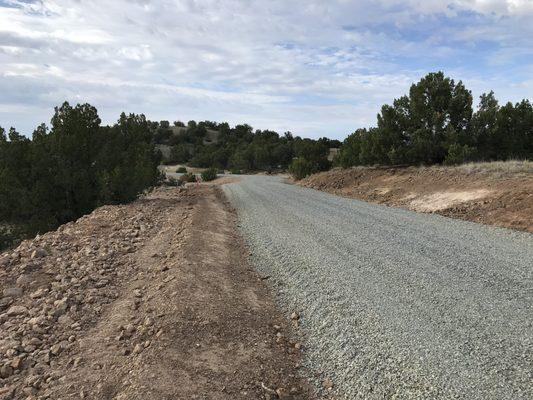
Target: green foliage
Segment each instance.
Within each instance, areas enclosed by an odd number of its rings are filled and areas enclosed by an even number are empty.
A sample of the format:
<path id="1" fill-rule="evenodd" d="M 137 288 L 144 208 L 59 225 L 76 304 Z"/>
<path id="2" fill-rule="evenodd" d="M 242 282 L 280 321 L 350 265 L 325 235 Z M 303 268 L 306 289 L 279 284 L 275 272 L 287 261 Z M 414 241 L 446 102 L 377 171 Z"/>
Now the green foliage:
<path id="1" fill-rule="evenodd" d="M 186 145 L 184 144 L 178 144 L 174 146 L 173 146 L 171 150 L 170 159 L 166 161 L 170 164 L 181 163 L 186 163 L 190 158 L 189 152 Z"/>
<path id="2" fill-rule="evenodd" d="M 123 113 L 118 122 L 112 127 L 103 130 L 108 139 L 114 141 L 114 146 L 105 147 L 101 153 L 100 162 L 108 167 L 98 174 L 100 179 L 101 193 L 99 197 L 99 204 L 112 204 L 128 202 L 134 200 L 143 190 L 156 184 L 161 178 L 157 168 L 159 161 L 155 155 L 154 147 L 150 142 L 150 135 L 147 122 L 144 115 L 131 114 L 127 116 Z M 121 149 L 113 157 L 113 148 Z"/>
<path id="3" fill-rule="evenodd" d="M 0 250 L 3 249 L 7 248 L 15 244 L 17 237 L 17 236 L 10 227 L 2 225 L 0 225 Z"/>
<path id="4" fill-rule="evenodd" d="M 217 178 L 217 172 L 218 172 L 217 168 L 213 168 L 213 167 L 203 171 L 201 174 L 202 181 L 211 181 Z"/>
<path id="5" fill-rule="evenodd" d="M 172 177 L 168 176 L 162 183 L 166 186 L 175 187 L 179 186 L 183 183 L 181 181 Z"/>
<path id="6" fill-rule="evenodd" d="M 217 123 L 210 121 L 189 121 L 186 128 L 165 131 L 160 122 L 150 123 L 152 139 L 155 144 L 164 144 L 172 146 L 171 155 L 165 159 L 165 164 L 178 163 L 187 163 L 192 166 L 202 168 L 215 167 L 221 170 L 236 169 L 243 171 L 261 170 L 270 171 L 287 169 L 295 154 L 295 146 L 304 139 L 295 138 L 288 132 L 281 136 L 276 132 L 268 130 L 253 130 L 251 126 L 245 124 L 236 126 L 232 128 L 226 123 Z M 318 141 L 306 139 L 305 142 L 320 142 L 321 154 L 324 147 L 340 147 L 340 142 L 323 138 Z"/>
<path id="7" fill-rule="evenodd" d="M 188 183 L 186 182 L 192 183 L 197 181 L 196 175 L 192 173 L 188 172 L 180 176 L 179 179 L 182 183 Z"/>
<path id="8" fill-rule="evenodd" d="M 289 168 L 289 171 L 295 180 L 300 180 L 310 175 L 316 171 L 314 167 L 312 162 L 309 161 L 304 158 L 300 158 L 293 160 Z"/>
<path id="9" fill-rule="evenodd" d="M 90 212 L 99 205 L 128 202 L 136 198 L 139 193 L 158 183 L 160 176 L 158 169 L 159 160 L 152 144 L 149 125 L 144 116 L 122 114 L 118 122 L 110 127 L 101 127 L 96 109 L 88 104 L 73 106 L 65 102 L 61 107 L 56 107 L 50 132 L 43 123 L 34 131 L 32 140 L 22 136 L 12 128 L 7 136 L 0 128 L 0 221 L 11 226 L 16 226 L 22 236 L 47 231 Z"/>
<path id="10" fill-rule="evenodd" d="M 529 101 L 525 100 L 515 105 L 510 103 L 500 108 L 492 92 L 481 96 L 478 110 L 473 113 L 471 92 L 466 89 L 463 84 L 446 77 L 442 72 L 428 74 L 416 84 L 412 85 L 408 95 L 395 100 L 392 105 L 384 105 L 378 115 L 377 127 L 368 129 L 360 129 L 347 137 L 342 146 L 337 162 L 343 166 L 382 164 L 387 165 L 410 164 L 430 164 L 441 163 L 454 164 L 474 160 L 504 160 L 516 158 L 524 159 L 533 157 L 533 110 Z"/>
<path id="11" fill-rule="evenodd" d="M 297 138 L 294 142 L 294 155 L 299 158 L 303 158 L 311 163 L 314 172 L 330 169 L 331 165 L 327 158 L 329 151 L 329 145 L 326 139 L 320 139 L 317 141 L 310 139 L 303 139 Z"/>
<path id="12" fill-rule="evenodd" d="M 327 139 L 324 138 L 317 141 L 309 139 L 303 139 L 297 138 L 294 142 L 294 153 L 297 158 L 292 161 L 289 167 L 289 171 L 297 181 L 317 172 L 326 170 L 331 167 L 331 163 L 327 158 L 330 144 Z"/>
<path id="13" fill-rule="evenodd" d="M 237 175 L 242 174 L 242 171 L 236 168 L 232 168 L 230 171 L 231 174 L 235 174 Z"/>
<path id="14" fill-rule="evenodd" d="M 187 171 L 186 167 L 183 166 L 179 167 L 176 171 L 176 173 L 187 173 Z"/>
<path id="15" fill-rule="evenodd" d="M 154 143 L 159 144 L 165 144 L 169 142 L 172 137 L 173 133 L 171 129 L 168 127 L 163 127 L 158 124 L 157 127 L 154 132 L 153 137 Z"/>
<path id="16" fill-rule="evenodd" d="M 445 165 L 455 165 L 464 163 L 471 159 L 474 153 L 474 148 L 467 145 L 461 145 L 457 143 L 454 143 L 449 146 L 447 155 L 444 161 Z"/>
<path id="17" fill-rule="evenodd" d="M 295 157 L 304 158 L 311 163 L 313 171 L 321 171 L 329 168 L 332 164 L 327 159 L 330 147 L 338 147 L 342 144 L 338 141 L 322 138 L 318 140 L 306 139 L 295 137 L 289 132 L 281 136 L 276 132 L 268 130 L 253 130 L 251 126 L 245 124 L 236 126 L 232 128 L 226 123 L 217 123 L 210 121 L 197 122 L 189 121 L 186 129 L 177 131 L 167 141 L 159 142 L 165 137 L 161 133 L 161 123 L 150 123 L 153 143 L 168 144 L 173 146 L 170 158 L 164 161 L 168 163 L 177 162 L 200 168 L 208 168 L 212 167 L 222 171 L 229 169 L 237 172 L 262 170 L 267 172 L 287 170 Z"/>

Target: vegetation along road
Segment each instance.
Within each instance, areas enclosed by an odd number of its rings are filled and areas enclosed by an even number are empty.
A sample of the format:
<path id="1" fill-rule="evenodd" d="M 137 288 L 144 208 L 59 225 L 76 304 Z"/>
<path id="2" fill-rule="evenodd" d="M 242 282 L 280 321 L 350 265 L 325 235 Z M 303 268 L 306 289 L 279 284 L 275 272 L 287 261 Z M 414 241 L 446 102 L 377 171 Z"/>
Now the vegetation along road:
<path id="1" fill-rule="evenodd" d="M 253 261 L 276 290 L 281 304 L 287 313 L 299 312 L 308 371 L 321 371 L 314 378 L 317 386 L 330 381 L 338 397 L 348 399 L 403 398 L 533 399 L 532 303 L 533 238 L 531 234 L 491 227 L 352 200 L 288 184 L 278 177 L 252 176 L 224 187 L 240 215 L 240 226 L 249 243 Z"/>

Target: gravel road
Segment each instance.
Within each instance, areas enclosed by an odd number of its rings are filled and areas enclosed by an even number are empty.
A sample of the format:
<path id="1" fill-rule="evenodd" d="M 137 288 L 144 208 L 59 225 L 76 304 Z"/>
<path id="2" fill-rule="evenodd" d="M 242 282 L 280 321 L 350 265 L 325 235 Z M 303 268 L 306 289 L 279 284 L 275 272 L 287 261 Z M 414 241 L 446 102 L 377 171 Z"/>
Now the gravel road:
<path id="1" fill-rule="evenodd" d="M 279 177 L 253 176 L 223 187 L 239 213 L 240 225 L 253 254 L 252 261 L 262 274 L 268 275 L 285 312 L 300 311 L 308 371 L 322 372 L 313 376 L 318 387 L 326 377 L 331 379 L 338 397 L 348 399 L 533 399 L 533 235 L 361 202 L 287 184 Z"/>

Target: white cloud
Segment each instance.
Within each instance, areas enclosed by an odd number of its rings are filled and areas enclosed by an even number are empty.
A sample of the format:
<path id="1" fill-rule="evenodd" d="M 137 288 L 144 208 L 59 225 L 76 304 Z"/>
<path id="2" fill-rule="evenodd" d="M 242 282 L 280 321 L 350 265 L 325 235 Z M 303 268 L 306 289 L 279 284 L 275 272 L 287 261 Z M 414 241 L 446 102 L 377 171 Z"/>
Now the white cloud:
<path id="1" fill-rule="evenodd" d="M 490 82 L 495 90 L 513 87 L 512 97 L 527 97 L 531 88 L 527 76 L 532 48 L 527 39 L 533 28 L 530 23 L 533 2 L 525 0 L 473 0 L 439 1 L 435 0 L 323 1 L 157 0 L 114 1 L 44 0 L 30 3 L 14 0 L 4 1 L 12 7 L 0 7 L 0 126 L 16 125 L 27 133 L 40 122 L 49 120 L 53 107 L 63 101 L 94 103 L 107 123 L 114 121 L 121 111 L 143 112 L 153 119 L 194 119 L 227 120 L 231 123 L 247 122 L 257 127 L 292 131 L 300 135 L 342 137 L 356 128 L 373 123 L 381 104 L 405 93 L 411 83 L 430 70 L 458 71 L 473 82 Z M 504 72 L 511 66 L 516 73 L 512 78 Z"/>

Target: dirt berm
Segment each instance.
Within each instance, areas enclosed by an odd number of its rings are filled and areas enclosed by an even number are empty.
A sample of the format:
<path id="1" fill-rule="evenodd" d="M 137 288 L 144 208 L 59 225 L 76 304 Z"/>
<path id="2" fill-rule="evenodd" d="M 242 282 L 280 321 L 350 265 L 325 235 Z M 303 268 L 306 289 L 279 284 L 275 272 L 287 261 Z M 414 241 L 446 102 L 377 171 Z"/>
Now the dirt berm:
<path id="1" fill-rule="evenodd" d="M 298 378 L 299 345 L 290 341 L 290 325 L 276 309 L 264 282 L 247 263 L 247 251 L 236 233 L 234 213 L 216 186 L 200 186 L 186 189 L 160 188 L 130 205 L 101 207 L 89 215 L 33 240 L 24 242 L 16 249 L 0 255 L 0 399 L 271 399 L 278 398 L 311 399 L 307 383 Z"/>
<path id="2" fill-rule="evenodd" d="M 449 217 L 520 230 L 533 232 L 533 164 L 526 162 L 509 162 L 503 163 L 468 164 L 456 167 L 431 167 L 385 168 L 357 167 L 346 169 L 337 169 L 313 175 L 300 181 L 300 185 L 347 197 L 359 199 L 370 202 L 406 208 L 414 211 L 439 214 Z"/>

